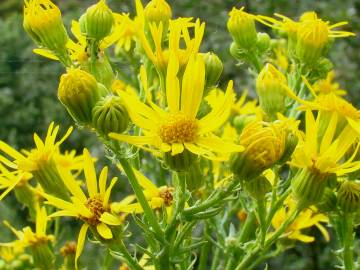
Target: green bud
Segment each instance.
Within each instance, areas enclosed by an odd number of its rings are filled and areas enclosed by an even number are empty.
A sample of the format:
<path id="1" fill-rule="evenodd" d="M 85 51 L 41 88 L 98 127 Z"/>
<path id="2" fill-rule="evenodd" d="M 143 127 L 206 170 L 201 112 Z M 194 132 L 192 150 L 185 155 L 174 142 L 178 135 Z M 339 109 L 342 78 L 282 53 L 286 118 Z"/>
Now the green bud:
<path id="1" fill-rule="evenodd" d="M 287 80 L 285 76 L 278 70 L 272 65 L 268 63 L 261 71 L 258 76 L 256 82 L 256 90 L 259 97 L 260 106 L 268 116 L 271 119 L 276 119 L 276 114 L 281 113 L 285 111 L 285 102 L 286 94 L 284 89 L 287 85 Z"/>
<path id="2" fill-rule="evenodd" d="M 98 54 L 98 56 L 94 62 L 88 62 L 87 61 L 85 65 L 82 65 L 82 69 L 87 72 L 91 74 L 95 77 L 96 81 L 102 84 L 108 88 L 109 89 L 111 89 L 112 84 L 115 79 L 115 75 L 112 68 L 110 63 L 107 58 L 104 54 Z"/>
<path id="3" fill-rule="evenodd" d="M 263 176 L 258 176 L 260 177 L 256 177 L 253 181 L 250 181 L 244 182 L 244 187 L 247 192 L 255 199 L 258 200 L 263 200 L 266 194 L 267 193 L 271 191 L 271 185 L 267 178 Z"/>
<path id="4" fill-rule="evenodd" d="M 315 171 L 313 171 L 307 168 L 302 168 L 304 169 L 300 169 L 292 180 L 291 184 L 293 193 L 298 202 L 301 207 L 307 207 L 319 203 L 322 198 L 327 182 L 328 175 L 325 175 Z"/>
<path id="5" fill-rule="evenodd" d="M 172 17 L 172 11 L 170 5 L 164 0 L 151 0 L 146 6 L 144 10 L 144 15 L 148 22 L 152 23 L 156 23 L 158 25 L 161 21 L 165 29 L 169 23 L 169 21 Z"/>
<path id="6" fill-rule="evenodd" d="M 219 57 L 215 54 L 211 52 L 204 54 L 205 65 L 206 83 L 206 89 L 208 90 L 215 87 L 218 83 L 218 82 L 223 70 L 223 64 Z"/>
<path id="7" fill-rule="evenodd" d="M 122 102 L 120 97 L 116 96 L 109 95 L 109 96 L 103 98 L 98 101 L 93 109 L 92 114 L 93 119 L 92 123 L 94 128 L 102 135 L 106 135 L 111 132 L 120 133 L 124 132 L 127 128 L 129 124 L 129 117 L 125 107 Z"/>
<path id="8" fill-rule="evenodd" d="M 58 97 L 61 102 L 66 108 L 75 121 L 82 125 L 86 125 L 92 123 L 92 110 L 98 100 L 102 97 L 106 96 L 110 92 L 102 85 L 97 83 L 96 79 L 90 74 L 82 70 L 78 69 L 68 69 L 67 73 L 61 76 L 58 92 Z"/>
<path id="9" fill-rule="evenodd" d="M 229 15 L 230 16 L 227 25 L 228 30 L 236 43 L 239 47 L 247 50 L 253 47 L 257 40 L 257 34 L 255 26 L 255 21 L 253 15 L 250 14 L 243 11 L 243 8 L 239 9 L 233 8 Z"/>
<path id="10" fill-rule="evenodd" d="M 181 153 L 176 155 L 172 155 L 171 152 L 166 152 L 164 155 L 164 161 L 165 163 L 171 170 L 179 172 L 188 172 L 193 164 L 197 161 L 197 156 L 193 154 L 187 150 L 185 150 Z"/>
<path id="11" fill-rule="evenodd" d="M 259 32 L 261 33 L 257 33 L 257 41 L 256 45 L 260 54 L 262 54 L 267 51 L 270 47 L 271 40 L 268 34 L 267 33 L 263 33 Z"/>
<path id="12" fill-rule="evenodd" d="M 346 213 L 357 212 L 360 208 L 360 182 L 358 181 L 351 181 L 345 180 L 341 185 L 337 193 L 337 200 L 338 204 L 342 210 Z"/>
<path id="13" fill-rule="evenodd" d="M 286 136 L 285 141 L 285 149 L 283 154 L 278 163 L 281 164 L 282 164 L 288 161 L 291 157 L 296 147 L 298 142 L 298 138 L 293 132 L 289 131 Z"/>
<path id="14" fill-rule="evenodd" d="M 336 208 L 337 203 L 337 199 L 334 191 L 330 188 L 325 188 L 324 193 L 321 200 L 320 201 L 316 206 L 319 210 L 325 213 L 328 213 L 334 211 Z"/>
<path id="15" fill-rule="evenodd" d="M 232 42 L 230 46 L 230 53 L 234 58 L 238 60 L 242 60 L 246 59 L 246 51 L 245 51 L 238 46 L 240 45 L 238 45 L 234 42 Z"/>
<path id="16" fill-rule="evenodd" d="M 110 34 L 113 28 L 114 20 L 113 14 L 110 8 L 106 4 L 106 0 L 100 0 L 98 3 L 88 8 L 85 14 L 86 17 L 80 20 L 80 28 L 85 32 L 87 37 L 98 41 L 101 40 Z"/>
<path id="17" fill-rule="evenodd" d="M 201 171 L 200 164 L 199 160 L 195 160 L 193 165 L 190 168 L 187 175 L 186 180 L 186 185 L 187 189 L 191 192 L 199 189 L 204 183 L 204 178 Z"/>
<path id="18" fill-rule="evenodd" d="M 237 115 L 233 120 L 233 124 L 236 129 L 240 134 L 243 129 L 244 129 L 244 127 L 250 123 L 255 121 L 256 120 L 256 116 L 254 115 Z"/>
<path id="19" fill-rule="evenodd" d="M 35 195 L 33 191 L 30 188 L 28 184 L 23 184 L 25 185 L 19 185 L 15 186 L 14 191 L 16 199 L 21 203 L 26 206 L 29 210 L 30 217 L 34 220 L 35 220 L 36 214 L 36 204 Z"/>

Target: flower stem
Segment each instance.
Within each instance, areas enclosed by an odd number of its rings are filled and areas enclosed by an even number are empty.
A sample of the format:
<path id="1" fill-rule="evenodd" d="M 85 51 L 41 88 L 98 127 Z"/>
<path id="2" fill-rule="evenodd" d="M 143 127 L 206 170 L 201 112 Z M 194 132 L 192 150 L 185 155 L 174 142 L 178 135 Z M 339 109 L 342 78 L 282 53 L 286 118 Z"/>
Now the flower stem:
<path id="1" fill-rule="evenodd" d="M 131 255 L 127 249 L 123 241 L 119 241 L 118 245 L 117 246 L 122 255 L 123 255 L 126 262 L 131 269 L 137 270 L 141 270 L 143 269 L 139 264 Z"/>
<path id="2" fill-rule="evenodd" d="M 343 258 L 345 270 L 352 270 L 354 269 L 353 248 L 353 219 L 351 214 L 346 214 L 343 220 L 344 224 L 344 231 L 343 252 Z"/>
<path id="3" fill-rule="evenodd" d="M 126 159 L 121 158 L 119 161 L 123 168 L 133 189 L 137 199 L 144 211 L 147 220 L 153 228 L 153 229 L 158 236 L 163 236 L 163 232 L 161 228 L 153 211 L 148 203 L 135 175 L 129 163 Z"/>

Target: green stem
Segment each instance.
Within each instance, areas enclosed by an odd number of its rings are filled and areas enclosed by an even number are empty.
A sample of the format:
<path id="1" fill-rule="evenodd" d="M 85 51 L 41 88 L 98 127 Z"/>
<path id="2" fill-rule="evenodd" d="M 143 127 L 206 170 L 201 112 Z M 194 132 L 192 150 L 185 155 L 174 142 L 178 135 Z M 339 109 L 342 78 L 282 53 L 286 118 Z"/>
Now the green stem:
<path id="1" fill-rule="evenodd" d="M 261 248 L 259 244 L 249 251 L 246 256 L 242 259 L 240 263 L 236 268 L 235 270 L 242 270 L 249 269 L 248 266 L 253 262 L 260 256 L 259 253 L 266 249 L 276 242 L 279 237 L 283 234 L 288 227 L 295 219 L 301 211 L 301 209 L 297 208 L 288 216 L 286 221 L 267 239 L 262 247 Z"/>
<path id="2" fill-rule="evenodd" d="M 123 241 L 119 241 L 119 242 L 117 246 L 118 249 L 121 253 L 126 261 L 126 263 L 131 269 L 138 270 L 143 270 L 143 269 L 138 263 L 131 255 L 127 249 Z"/>
<path id="3" fill-rule="evenodd" d="M 145 216 L 147 220 L 153 228 L 155 232 L 159 237 L 163 237 L 163 232 L 160 226 L 154 213 L 145 197 L 142 189 L 138 182 L 134 173 L 129 163 L 126 159 L 120 158 L 119 161 L 123 168 L 134 191 L 135 195 L 137 199 L 144 211 Z"/>
<path id="4" fill-rule="evenodd" d="M 220 249 L 216 247 L 216 248 L 213 259 L 211 269 L 209 270 L 216 270 L 219 265 L 218 266 L 220 255 Z"/>
<path id="5" fill-rule="evenodd" d="M 265 242 L 266 234 L 268 228 L 266 225 L 266 212 L 265 201 L 263 200 L 257 200 L 257 211 L 260 228 L 260 245 L 263 246 Z"/>
<path id="6" fill-rule="evenodd" d="M 234 179 L 232 179 L 230 184 L 229 184 L 227 188 L 220 190 L 218 190 L 216 194 L 209 199 L 205 201 L 198 205 L 195 205 L 184 210 L 184 212 L 183 212 L 185 216 L 190 216 L 208 209 L 217 204 L 232 193 L 237 185 L 238 185 L 238 181 Z"/>
<path id="7" fill-rule="evenodd" d="M 246 218 L 245 222 L 241 229 L 241 232 L 238 237 L 238 241 L 239 243 L 243 243 L 247 242 L 250 238 L 251 233 L 254 231 L 255 225 L 254 227 L 255 218 L 255 214 L 252 212 L 250 212 Z"/>
<path id="8" fill-rule="evenodd" d="M 351 214 L 346 214 L 343 219 L 344 225 L 344 232 L 343 253 L 343 258 L 345 269 L 346 270 L 352 270 L 354 269 L 353 248 L 353 240 L 354 242 L 353 235 L 353 218 Z"/>
<path id="9" fill-rule="evenodd" d="M 207 268 L 207 264 L 210 250 L 211 246 L 210 242 L 209 242 L 205 244 L 204 244 L 201 249 L 200 253 L 200 257 L 199 264 L 197 270 L 206 270 Z M 209 229 L 208 225 L 205 226 L 204 235 L 205 235 L 209 233 Z"/>

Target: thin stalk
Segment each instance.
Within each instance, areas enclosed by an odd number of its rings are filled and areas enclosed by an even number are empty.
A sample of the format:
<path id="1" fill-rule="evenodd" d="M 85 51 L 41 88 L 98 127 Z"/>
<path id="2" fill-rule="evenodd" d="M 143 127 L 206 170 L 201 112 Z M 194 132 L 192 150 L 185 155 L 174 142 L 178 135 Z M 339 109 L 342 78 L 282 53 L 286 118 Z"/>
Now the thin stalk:
<path id="1" fill-rule="evenodd" d="M 252 212 L 250 212 L 246 218 L 245 222 L 241 229 L 241 232 L 238 237 L 238 241 L 239 243 L 243 243 L 247 242 L 250 238 L 251 233 L 254 231 L 255 225 L 254 227 L 255 218 L 255 214 Z"/>
<path id="2" fill-rule="evenodd" d="M 209 270 L 216 270 L 219 265 L 220 252 L 221 252 L 219 248 L 216 247 L 216 248 L 213 259 L 211 269 Z"/>
<path id="3" fill-rule="evenodd" d="M 144 211 L 145 216 L 147 220 L 153 228 L 155 232 L 159 236 L 163 236 L 163 232 L 154 213 L 145 197 L 142 189 L 138 182 L 134 173 L 129 163 L 126 159 L 120 158 L 119 161 L 123 168 L 134 191 L 135 195 L 137 199 Z"/>
<path id="4" fill-rule="evenodd" d="M 201 249 L 200 253 L 200 257 L 199 264 L 197 270 L 206 270 L 207 268 L 207 264 L 210 250 L 211 246 L 210 242 L 209 242 L 205 244 L 204 244 Z M 204 235 L 208 234 L 209 232 L 208 224 L 207 226 L 206 224 L 204 231 Z"/>
<path id="5" fill-rule="evenodd" d="M 236 268 L 235 270 L 242 270 L 249 269 L 248 266 L 253 262 L 261 255 L 258 254 L 272 245 L 272 244 L 276 242 L 279 237 L 283 234 L 288 227 L 295 219 L 301 211 L 301 209 L 297 208 L 290 214 L 285 222 L 265 241 L 263 248 L 258 244 L 251 250 L 248 252 L 246 256 L 242 259 L 240 263 Z"/>
<path id="6" fill-rule="evenodd" d="M 122 253 L 123 256 L 126 261 L 126 265 L 127 263 L 129 267 L 130 266 L 131 269 L 138 270 L 143 270 L 143 267 L 139 265 L 139 264 L 131 255 L 127 249 L 123 241 L 119 241 L 118 245 L 117 246 L 118 250 Z"/>
<path id="7" fill-rule="evenodd" d="M 257 200 L 257 211 L 260 228 L 260 243 L 262 247 L 265 243 L 266 233 L 268 229 L 268 228 L 266 225 L 266 212 L 265 201 L 263 200 Z"/>
<path id="8" fill-rule="evenodd" d="M 351 214 L 346 214 L 343 220 L 344 224 L 344 232 L 343 253 L 343 258 L 345 270 L 353 270 L 354 268 L 353 247 L 353 240 L 354 242 L 353 235 L 353 218 Z"/>

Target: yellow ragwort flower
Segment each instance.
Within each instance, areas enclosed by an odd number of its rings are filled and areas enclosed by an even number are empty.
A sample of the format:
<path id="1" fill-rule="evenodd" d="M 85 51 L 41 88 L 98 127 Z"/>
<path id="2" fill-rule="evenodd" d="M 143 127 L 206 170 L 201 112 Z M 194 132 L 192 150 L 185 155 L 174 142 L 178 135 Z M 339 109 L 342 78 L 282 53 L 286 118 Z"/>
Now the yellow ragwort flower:
<path id="1" fill-rule="evenodd" d="M 319 213 L 317 213 L 317 209 L 315 207 L 311 207 L 302 211 L 294 221 L 286 230 L 283 236 L 292 240 L 296 240 L 307 243 L 315 241 L 315 237 L 304 234 L 302 230 L 316 226 L 320 231 L 324 237 L 327 242 L 330 239 L 329 234 L 326 229 L 321 223 L 327 223 L 330 221 L 326 215 Z M 295 200 L 289 197 L 285 201 L 285 205 L 277 211 L 272 220 L 272 224 L 275 229 L 279 228 L 287 218 L 292 211 L 296 209 L 297 205 Z"/>
<path id="2" fill-rule="evenodd" d="M 133 136 L 120 134 L 110 133 L 109 136 L 117 140 L 126 142 L 154 152 L 160 152 L 171 153 L 172 156 L 183 153 L 185 149 L 197 155 L 212 159 L 217 157 L 215 153 L 225 153 L 241 151 L 243 147 L 230 143 L 226 143 L 218 137 L 211 133 L 217 130 L 226 121 L 232 100 L 233 94 L 233 82 L 229 82 L 226 93 L 226 97 L 222 104 L 201 119 L 197 119 L 197 113 L 199 109 L 204 89 L 205 79 L 205 66 L 204 61 L 201 55 L 195 55 L 191 57 L 186 67 L 181 84 L 179 80 L 179 62 L 176 56 L 172 55 L 170 58 L 167 70 L 166 85 L 166 96 L 168 107 L 167 111 L 161 108 L 148 99 L 150 106 L 144 104 L 136 97 L 122 94 L 130 116 L 134 124 L 142 128 L 144 136 Z M 146 73 L 144 67 L 141 71 L 142 82 L 146 92 L 148 93 Z"/>
<path id="3" fill-rule="evenodd" d="M 133 168 L 133 171 L 140 185 L 143 189 L 144 194 L 149 203 L 150 207 L 154 209 L 160 209 L 163 207 L 165 207 L 168 217 L 171 217 L 172 211 L 174 187 L 164 186 L 158 187 L 149 179 L 139 171 Z M 128 204 L 135 199 L 135 195 L 131 195 L 126 198 L 120 202 L 115 202 L 111 204 L 111 209 L 116 213 L 142 213 L 143 210 L 139 202 Z M 118 164 L 118 168 L 122 171 L 122 167 Z"/>
<path id="4" fill-rule="evenodd" d="M 109 201 L 112 188 L 117 180 L 116 176 L 112 179 L 110 184 L 106 189 L 106 184 L 108 172 L 108 168 L 104 167 L 101 172 L 98 181 L 97 178 L 93 160 L 87 149 L 84 149 L 84 171 L 86 180 L 86 184 L 89 196 L 87 197 L 76 181 L 73 176 L 68 170 L 59 168 L 60 174 L 64 183 L 69 191 L 72 195 L 71 202 L 66 201 L 43 192 L 42 195 L 47 201 L 46 203 L 54 206 L 60 210 L 50 215 L 50 217 L 68 216 L 73 217 L 80 218 L 84 223 L 81 228 L 79 234 L 75 259 L 76 266 L 77 265 L 77 261 L 83 249 L 87 231 L 90 227 L 94 228 L 101 237 L 105 239 L 113 239 L 113 234 L 111 230 L 111 226 L 118 226 L 122 224 L 122 220 L 117 216 L 111 213 Z"/>
<path id="5" fill-rule="evenodd" d="M 315 93 L 320 94 L 328 94 L 333 93 L 339 96 L 340 96 L 346 95 L 346 90 L 340 89 L 340 86 L 338 82 L 334 82 L 335 74 L 334 70 L 333 70 L 329 72 L 328 73 L 325 79 L 318 80 L 315 84 L 312 85 L 313 89 L 314 89 Z"/>

